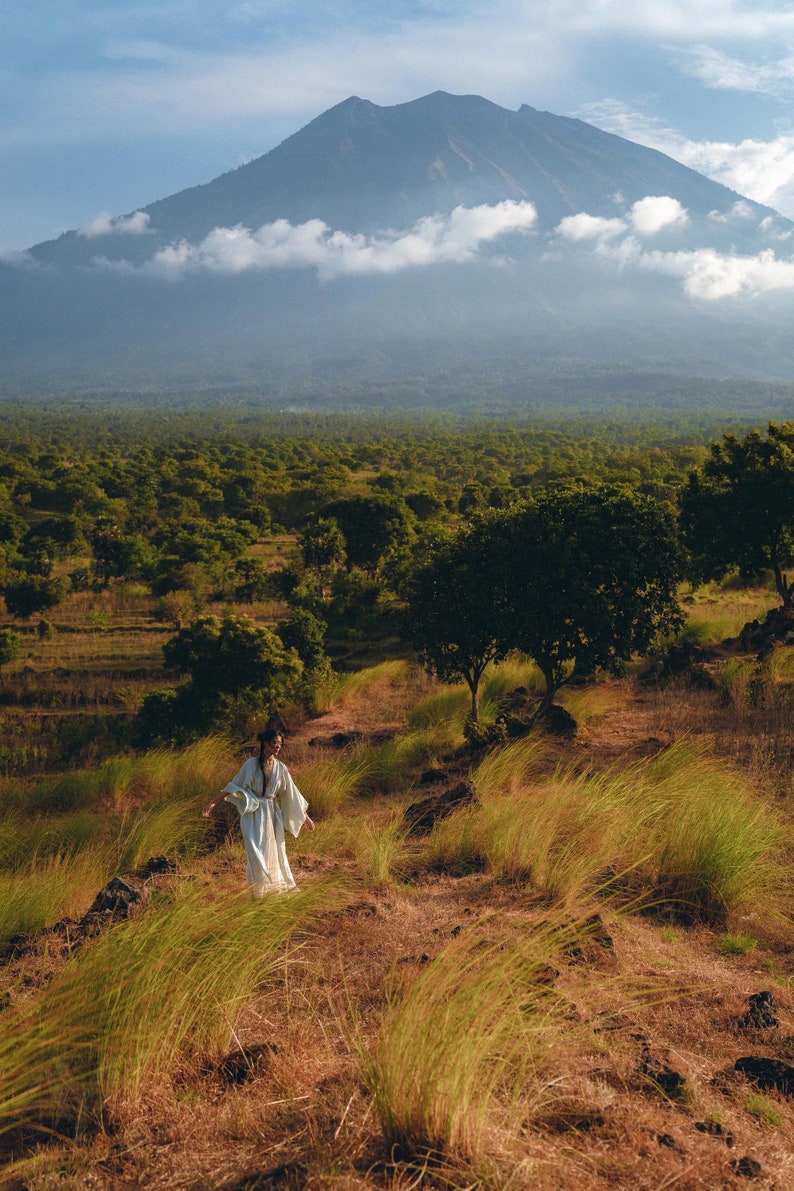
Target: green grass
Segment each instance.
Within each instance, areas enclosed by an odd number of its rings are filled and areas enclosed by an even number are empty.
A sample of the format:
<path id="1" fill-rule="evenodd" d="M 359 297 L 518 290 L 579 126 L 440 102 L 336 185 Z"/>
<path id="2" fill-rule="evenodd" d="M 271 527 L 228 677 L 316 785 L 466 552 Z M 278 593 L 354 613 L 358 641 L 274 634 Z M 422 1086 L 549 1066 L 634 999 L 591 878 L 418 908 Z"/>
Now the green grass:
<path id="1" fill-rule="evenodd" d="M 748 909 L 767 915 L 791 915 L 791 881 L 784 851 L 791 843 L 791 833 L 777 813 L 749 787 L 737 772 L 686 740 L 677 743 L 650 760 L 596 774 L 581 774 L 563 766 L 547 780 L 532 773 L 541 755 L 532 737 L 491 753 L 473 775 L 479 803 L 438 824 L 427 842 L 425 855 L 428 865 L 463 872 L 482 867 L 504 879 L 527 884 L 548 898 L 571 902 L 607 889 L 631 902 L 666 907 L 682 917 L 725 923 Z"/>
<path id="2" fill-rule="evenodd" d="M 747 1113 L 760 1123 L 777 1127 L 783 1123 L 783 1116 L 778 1106 L 772 1101 L 761 1093 L 752 1093 L 747 1098 L 745 1105 Z"/>
<path id="3" fill-rule="evenodd" d="M 718 951 L 726 955 L 744 955 L 756 949 L 758 945 L 758 938 L 748 933 L 740 932 L 727 932 L 720 935 L 717 940 Z"/>
<path id="4" fill-rule="evenodd" d="M 193 1066 L 203 1057 L 218 1056 L 232 1044 L 235 1024 L 248 998 L 264 978 L 278 984 L 284 961 L 284 944 L 294 931 L 334 896 L 328 889 L 316 888 L 256 903 L 246 896 L 209 899 L 203 891 L 189 886 L 172 898 L 159 900 L 143 916 L 114 927 L 80 950 L 32 1005 L 25 1003 L 18 1011 L 7 1011 L 0 1057 L 0 1085 L 5 1089 L 0 1100 L 0 1132 L 25 1120 L 43 1125 L 68 1112 L 73 1115 L 136 1100 L 145 1090 L 166 1085 L 183 1065 Z"/>
<path id="5" fill-rule="evenodd" d="M 375 1107 L 387 1145 L 402 1158 L 451 1153 L 477 1159 L 483 1148 L 486 1130 L 492 1114 L 511 1119 L 532 1095 L 534 1085 L 542 1083 L 545 1050 L 556 1004 L 538 978 L 564 940 L 550 929 L 531 929 L 523 940 L 507 940 L 491 921 L 492 932 L 461 936 L 421 972 L 407 992 L 393 997 L 377 1042 L 364 1060 L 366 1080 L 374 1093 Z"/>

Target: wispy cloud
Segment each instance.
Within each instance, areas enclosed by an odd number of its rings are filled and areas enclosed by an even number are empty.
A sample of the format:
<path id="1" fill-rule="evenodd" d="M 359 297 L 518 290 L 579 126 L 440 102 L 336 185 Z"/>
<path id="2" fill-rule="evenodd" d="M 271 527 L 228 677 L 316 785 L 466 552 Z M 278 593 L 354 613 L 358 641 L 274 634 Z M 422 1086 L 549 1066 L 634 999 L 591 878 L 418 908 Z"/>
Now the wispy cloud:
<path id="1" fill-rule="evenodd" d="M 179 280 L 189 273 L 199 271 L 230 274 L 278 268 L 314 268 L 323 280 L 351 274 L 395 273 L 404 269 L 449 262 L 464 263 L 474 260 L 484 245 L 510 233 L 526 234 L 532 231 L 538 216 L 532 203 L 506 201 L 492 206 L 458 207 L 447 216 L 437 215 L 422 219 L 406 233 L 375 236 L 334 231 L 319 219 L 295 226 L 285 219 L 267 224 L 254 231 L 242 226 L 215 229 L 195 246 L 184 240 L 159 252 L 141 268 L 148 273 L 170 280 Z M 97 266 L 128 272 L 132 267 L 126 262 L 111 262 L 98 257 Z"/>
<path id="2" fill-rule="evenodd" d="M 113 216 L 107 212 L 102 212 L 87 224 L 78 229 L 78 234 L 83 237 L 92 238 L 103 236 L 121 234 L 139 235 L 151 233 L 149 213 L 138 211 L 128 216 Z"/>
<path id="3" fill-rule="evenodd" d="M 758 62 L 734 56 L 714 46 L 697 46 L 688 49 L 682 59 L 685 72 L 696 78 L 708 88 L 759 94 L 789 99 L 794 88 L 794 56 L 790 55 L 768 62 Z"/>
<path id="4" fill-rule="evenodd" d="M 609 99 L 596 104 L 587 105 L 579 114 L 605 130 L 652 147 L 747 197 L 775 208 L 794 218 L 794 134 L 783 133 L 770 142 L 748 138 L 738 142 L 694 141 L 664 122 L 614 99 Z"/>

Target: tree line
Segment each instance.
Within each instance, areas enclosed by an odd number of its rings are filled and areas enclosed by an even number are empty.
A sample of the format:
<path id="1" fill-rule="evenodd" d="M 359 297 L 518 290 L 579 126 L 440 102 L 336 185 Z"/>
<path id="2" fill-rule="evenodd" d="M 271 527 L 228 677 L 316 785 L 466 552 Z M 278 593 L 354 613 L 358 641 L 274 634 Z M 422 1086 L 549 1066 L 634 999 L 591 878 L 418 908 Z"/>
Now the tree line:
<path id="1" fill-rule="evenodd" d="M 682 619 L 675 594 L 681 579 L 717 579 L 734 569 L 747 578 L 769 570 L 784 608 L 793 606 L 794 582 L 788 579 L 794 527 L 794 422 L 772 423 L 767 432 L 726 433 L 708 449 L 683 437 L 660 445 L 647 427 L 631 444 L 603 426 L 589 444 L 546 427 L 408 428 L 394 440 L 373 425 L 299 436 L 255 431 L 135 445 L 131 433 L 77 446 L 73 458 L 49 442 L 20 437 L 0 450 L 0 583 L 8 612 L 22 619 L 43 612 L 83 586 L 100 590 L 131 577 L 149 584 L 154 613 L 177 630 L 166 650 L 166 668 L 188 680 L 141 708 L 141 723 L 202 731 L 288 697 L 305 699 L 328 672 L 324 635 L 361 632 L 386 621 L 417 649 L 431 671 L 469 686 L 474 719 L 483 668 L 517 648 L 535 659 L 545 679 L 544 707 L 571 675 L 618 668 L 659 634 L 673 632 Z M 268 598 L 286 602 L 291 615 L 273 631 L 231 611 L 221 620 L 202 614 L 209 595 L 231 606 Z M 270 572 L 250 553 L 253 543 L 288 530 L 295 538 L 294 560 Z M 14 658 L 14 633 L 7 629 L 0 644 L 0 665 Z"/>

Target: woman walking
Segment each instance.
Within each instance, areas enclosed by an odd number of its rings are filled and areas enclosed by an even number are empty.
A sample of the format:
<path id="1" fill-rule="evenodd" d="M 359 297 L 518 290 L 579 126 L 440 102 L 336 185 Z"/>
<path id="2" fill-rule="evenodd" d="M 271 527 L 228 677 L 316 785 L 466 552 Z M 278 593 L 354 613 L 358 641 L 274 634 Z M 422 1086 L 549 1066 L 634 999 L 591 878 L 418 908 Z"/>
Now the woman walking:
<path id="1" fill-rule="evenodd" d="M 255 896 L 261 897 L 268 893 L 294 888 L 295 882 L 286 855 L 285 828 L 296 838 L 304 824 L 311 830 L 316 826 L 308 814 L 308 805 L 295 784 L 286 765 L 277 758 L 284 739 L 274 728 L 261 734 L 258 757 L 249 757 L 238 772 L 221 793 L 224 800 L 233 804 L 239 813 L 246 855 L 246 881 Z M 202 811 L 203 817 L 209 817 L 221 797 L 206 804 Z"/>

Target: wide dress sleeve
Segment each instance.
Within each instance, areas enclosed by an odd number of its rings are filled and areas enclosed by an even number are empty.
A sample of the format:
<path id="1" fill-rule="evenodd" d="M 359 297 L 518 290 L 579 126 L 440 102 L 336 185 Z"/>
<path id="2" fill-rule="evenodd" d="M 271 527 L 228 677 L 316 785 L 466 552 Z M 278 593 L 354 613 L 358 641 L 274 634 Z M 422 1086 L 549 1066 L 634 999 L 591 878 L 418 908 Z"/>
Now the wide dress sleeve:
<path id="1" fill-rule="evenodd" d="M 282 761 L 276 760 L 275 764 L 276 768 L 274 790 L 279 799 L 283 825 L 293 836 L 297 837 L 306 819 L 308 811 L 308 802 L 300 792 L 287 767 Z"/>
<path id="2" fill-rule="evenodd" d="M 262 793 L 262 782 L 261 771 L 256 758 L 248 758 L 233 779 L 225 786 L 222 792 L 225 796 L 224 800 L 233 804 L 241 815 L 250 814 L 259 809 L 260 805 L 259 798 L 255 796 Z"/>

